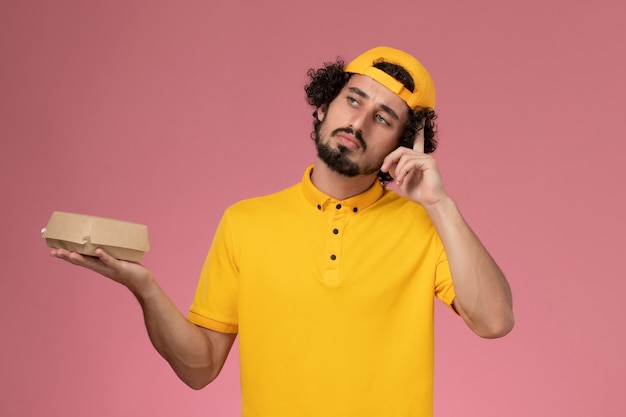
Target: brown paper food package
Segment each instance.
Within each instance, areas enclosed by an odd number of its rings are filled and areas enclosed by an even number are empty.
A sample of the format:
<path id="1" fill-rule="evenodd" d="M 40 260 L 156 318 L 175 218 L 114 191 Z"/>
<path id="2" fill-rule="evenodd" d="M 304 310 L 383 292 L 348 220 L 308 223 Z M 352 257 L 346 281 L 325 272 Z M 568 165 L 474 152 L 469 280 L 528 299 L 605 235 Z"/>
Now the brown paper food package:
<path id="1" fill-rule="evenodd" d="M 96 248 L 102 248 L 109 254 L 117 259 L 140 262 L 143 256 L 149 249 L 148 233 L 146 225 L 100 217 L 58 211 L 54 211 L 47 225 L 42 231 L 42 237 L 46 239 L 47 247 L 64 249 L 94 257 Z"/>

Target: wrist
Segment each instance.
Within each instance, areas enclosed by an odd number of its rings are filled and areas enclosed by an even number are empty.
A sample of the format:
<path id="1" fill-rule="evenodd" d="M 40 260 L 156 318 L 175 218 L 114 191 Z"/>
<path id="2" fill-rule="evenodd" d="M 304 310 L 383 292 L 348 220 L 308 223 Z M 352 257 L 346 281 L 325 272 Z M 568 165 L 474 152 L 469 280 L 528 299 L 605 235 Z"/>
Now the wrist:
<path id="1" fill-rule="evenodd" d="M 455 201 L 448 195 L 446 194 L 430 203 L 422 204 L 429 216 L 433 217 L 439 217 L 444 216 L 448 213 L 452 211 L 456 211 L 457 207 Z"/>
<path id="2" fill-rule="evenodd" d="M 137 274 L 126 286 L 135 296 L 142 304 L 144 300 L 146 300 L 152 297 L 156 292 L 158 286 L 154 277 L 148 269 L 144 268 L 141 274 Z"/>

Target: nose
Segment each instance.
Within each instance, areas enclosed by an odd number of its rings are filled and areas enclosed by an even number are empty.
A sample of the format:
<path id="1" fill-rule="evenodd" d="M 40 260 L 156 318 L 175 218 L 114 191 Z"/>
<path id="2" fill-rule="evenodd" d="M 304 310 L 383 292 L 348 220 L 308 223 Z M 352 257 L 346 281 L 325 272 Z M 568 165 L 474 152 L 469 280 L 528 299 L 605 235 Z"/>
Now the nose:
<path id="1" fill-rule="evenodd" d="M 352 117 L 350 121 L 350 125 L 353 129 L 363 131 L 363 129 L 367 127 L 368 120 L 370 120 L 369 110 L 365 108 L 360 108 L 352 114 Z"/>

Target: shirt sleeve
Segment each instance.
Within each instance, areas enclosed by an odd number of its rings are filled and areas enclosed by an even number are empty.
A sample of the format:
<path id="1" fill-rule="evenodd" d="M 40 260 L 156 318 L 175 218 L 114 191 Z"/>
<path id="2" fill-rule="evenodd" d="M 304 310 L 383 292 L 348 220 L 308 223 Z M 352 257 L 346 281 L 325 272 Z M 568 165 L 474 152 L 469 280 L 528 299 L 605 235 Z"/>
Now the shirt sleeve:
<path id="1" fill-rule="evenodd" d="M 456 296 L 453 283 L 446 252 L 441 241 L 437 236 L 436 251 L 438 254 L 436 269 L 435 288 L 435 296 L 454 311 L 452 304 Z"/>
<path id="2" fill-rule="evenodd" d="M 205 260 L 188 317 L 191 322 L 202 327 L 225 333 L 238 333 L 238 274 L 237 249 L 234 244 L 228 210 L 222 218 L 216 231 L 211 247 Z"/>

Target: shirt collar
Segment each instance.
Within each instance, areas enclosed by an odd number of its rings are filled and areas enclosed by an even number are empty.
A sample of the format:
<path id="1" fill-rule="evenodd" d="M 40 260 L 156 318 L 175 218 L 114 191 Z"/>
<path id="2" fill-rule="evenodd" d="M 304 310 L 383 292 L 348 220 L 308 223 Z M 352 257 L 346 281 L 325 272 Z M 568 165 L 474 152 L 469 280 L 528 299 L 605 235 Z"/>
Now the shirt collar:
<path id="1" fill-rule="evenodd" d="M 302 189 L 305 196 L 309 203 L 319 210 L 323 211 L 329 208 L 337 209 L 341 207 L 344 207 L 355 213 L 364 209 L 371 205 L 381 198 L 384 192 L 384 188 L 379 181 L 375 181 L 370 188 L 362 193 L 344 200 L 337 200 L 327 195 L 315 187 L 311 179 L 311 174 L 314 166 L 309 166 L 304 173 L 301 183 Z"/>

